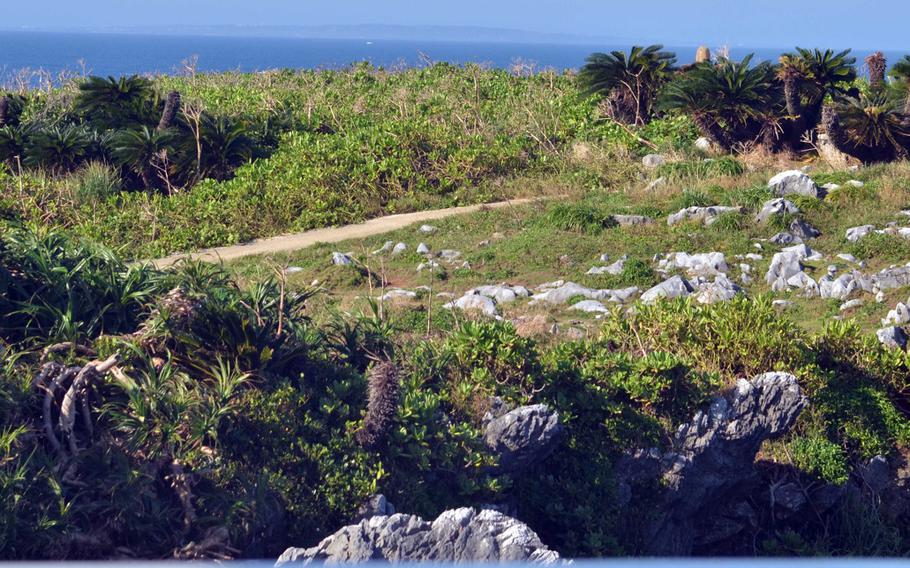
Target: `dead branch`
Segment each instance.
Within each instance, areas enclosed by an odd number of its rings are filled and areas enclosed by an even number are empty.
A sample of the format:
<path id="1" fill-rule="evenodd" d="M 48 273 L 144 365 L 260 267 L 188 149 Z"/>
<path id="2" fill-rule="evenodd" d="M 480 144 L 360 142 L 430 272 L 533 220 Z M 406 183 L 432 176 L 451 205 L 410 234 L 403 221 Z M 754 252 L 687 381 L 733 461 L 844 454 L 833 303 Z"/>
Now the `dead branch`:
<path id="1" fill-rule="evenodd" d="M 105 374 L 121 360 L 118 353 L 101 362 L 96 361 L 87 364 L 79 371 L 65 395 L 61 404 L 58 425 L 61 435 L 68 441 L 70 452 L 75 455 L 78 450 L 73 432 L 75 421 L 75 405 L 78 397 L 84 396 L 84 390 L 95 377 Z"/>

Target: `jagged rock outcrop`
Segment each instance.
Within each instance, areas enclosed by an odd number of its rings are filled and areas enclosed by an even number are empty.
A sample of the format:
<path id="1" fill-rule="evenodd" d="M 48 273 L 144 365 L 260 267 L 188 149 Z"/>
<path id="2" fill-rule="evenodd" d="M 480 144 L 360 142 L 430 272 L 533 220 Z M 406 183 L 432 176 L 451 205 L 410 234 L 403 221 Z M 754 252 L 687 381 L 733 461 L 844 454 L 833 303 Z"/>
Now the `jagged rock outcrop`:
<path id="1" fill-rule="evenodd" d="M 294 563 L 308 564 L 312 562 L 341 563 L 358 563 L 375 560 L 397 562 L 408 561 L 421 562 L 520 562 L 553 563 L 560 559 L 558 553 L 550 550 L 528 526 L 497 511 L 461 508 L 444 512 L 431 523 L 413 515 L 397 514 L 389 516 L 377 516 L 343 528 L 311 548 L 289 548 L 279 557 L 276 566 Z"/>
<path id="2" fill-rule="evenodd" d="M 647 538 L 650 555 L 687 555 L 699 537 L 699 527 L 709 527 L 713 515 L 747 492 L 757 478 L 753 462 L 762 443 L 786 433 L 794 423 L 807 402 L 794 375 L 782 373 L 765 373 L 748 381 L 741 378 L 730 393 L 717 397 L 706 411 L 700 411 L 688 422 L 678 429 L 673 450 L 662 455 L 657 450 L 641 451 L 621 462 L 617 470 L 623 485 L 628 486 L 659 475 L 665 489 Z"/>
<path id="3" fill-rule="evenodd" d="M 557 446 L 564 430 L 559 421 L 558 414 L 545 405 L 523 406 L 501 414 L 488 413 L 484 421 L 484 442 L 491 451 L 499 456 L 498 473 L 518 474 L 547 457 Z"/>

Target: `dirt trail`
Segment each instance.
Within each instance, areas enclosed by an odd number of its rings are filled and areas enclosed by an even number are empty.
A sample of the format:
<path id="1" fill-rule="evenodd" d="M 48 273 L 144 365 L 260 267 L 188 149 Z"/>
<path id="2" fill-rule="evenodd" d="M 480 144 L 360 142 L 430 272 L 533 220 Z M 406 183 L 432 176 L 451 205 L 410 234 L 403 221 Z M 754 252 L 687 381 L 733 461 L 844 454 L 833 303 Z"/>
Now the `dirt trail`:
<path id="1" fill-rule="evenodd" d="M 492 203 L 392 215 L 372 219 L 362 223 L 314 230 L 264 239 L 257 239 L 244 244 L 206 249 L 188 253 L 182 253 L 150 261 L 155 267 L 164 268 L 186 258 L 213 262 L 228 261 L 248 256 L 269 254 L 299 250 L 320 243 L 333 243 L 353 239 L 360 239 L 389 232 L 406 227 L 415 223 L 436 220 L 457 215 L 470 213 L 486 209 L 498 209 L 537 201 L 543 198 L 524 198 Z"/>

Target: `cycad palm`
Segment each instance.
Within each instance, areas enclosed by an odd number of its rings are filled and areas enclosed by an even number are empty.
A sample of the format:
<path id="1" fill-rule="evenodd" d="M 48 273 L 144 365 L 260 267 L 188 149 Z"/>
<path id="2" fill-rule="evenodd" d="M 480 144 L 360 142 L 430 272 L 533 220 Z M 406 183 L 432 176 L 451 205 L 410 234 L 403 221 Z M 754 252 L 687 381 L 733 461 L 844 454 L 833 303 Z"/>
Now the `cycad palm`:
<path id="1" fill-rule="evenodd" d="M 900 110 L 900 104 L 885 94 L 880 93 L 869 96 L 845 97 L 839 102 L 825 108 L 823 123 L 831 141 L 840 150 L 865 162 L 881 162 L 896 159 L 906 159 L 910 153 L 910 129 L 905 121 L 906 116 Z"/>
<path id="2" fill-rule="evenodd" d="M 105 78 L 92 76 L 79 85 L 79 92 L 75 101 L 75 110 L 100 129 L 119 128 L 147 123 L 153 118 L 150 114 L 153 106 L 152 102 L 156 95 L 150 79 L 135 76 L 118 78 L 111 77 Z"/>
<path id="3" fill-rule="evenodd" d="M 163 154 L 172 149 L 175 137 L 173 130 L 153 130 L 146 126 L 135 129 L 122 131 L 114 135 L 110 143 L 110 150 L 113 157 L 118 164 L 128 168 L 138 176 L 146 188 L 160 187 L 160 176 L 155 174 L 167 165 L 161 163 Z"/>
<path id="4" fill-rule="evenodd" d="M 807 132 L 817 127 L 821 117 L 822 106 L 826 97 L 830 96 L 837 97 L 846 93 L 846 88 L 856 79 L 855 58 L 849 56 L 850 50 L 835 52 L 829 49 L 822 51 L 818 49 L 811 50 L 797 47 L 795 53 L 789 53 L 782 56 L 778 70 L 778 78 L 783 83 L 787 112 L 790 120 L 787 124 L 788 138 L 791 147 L 795 147 Z"/>
<path id="5" fill-rule="evenodd" d="M 722 58 L 717 64 L 707 63 L 698 64 L 666 86 L 661 102 L 661 107 L 668 110 L 677 109 L 690 113 L 703 134 L 727 150 L 758 138 L 771 118 L 779 97 L 774 82 L 774 71 L 771 65 L 764 63 L 751 67 L 752 56 L 748 55 L 740 63 Z"/>
<path id="6" fill-rule="evenodd" d="M 903 111 L 904 114 L 910 116 L 910 55 L 907 55 L 896 63 L 891 69 L 890 74 L 893 78 L 900 82 L 906 90 L 906 96 Z"/>
<path id="7" fill-rule="evenodd" d="M 178 169 L 188 175 L 193 175 L 197 178 L 209 177 L 213 179 L 222 180 L 229 178 L 235 169 L 252 158 L 254 151 L 254 144 L 244 125 L 224 117 L 212 117 L 204 114 L 201 124 L 199 144 L 197 148 L 195 138 L 191 136 L 184 137 Z"/>
<path id="8" fill-rule="evenodd" d="M 628 54 L 621 51 L 613 51 L 609 53 L 595 53 L 589 56 L 579 75 L 579 82 L 588 93 L 600 93 L 608 98 L 614 118 L 627 123 L 643 124 L 649 119 L 656 94 L 660 88 L 667 80 L 676 61 L 675 54 L 662 51 L 662 45 L 653 45 L 648 47 L 634 46 Z"/>
<path id="9" fill-rule="evenodd" d="M 37 131 L 28 140 L 25 152 L 26 156 L 24 163 L 29 166 L 47 168 L 50 172 L 55 174 L 70 171 L 85 158 L 90 148 L 91 140 L 87 132 L 83 127 L 70 125 L 63 127 L 57 126 Z"/>

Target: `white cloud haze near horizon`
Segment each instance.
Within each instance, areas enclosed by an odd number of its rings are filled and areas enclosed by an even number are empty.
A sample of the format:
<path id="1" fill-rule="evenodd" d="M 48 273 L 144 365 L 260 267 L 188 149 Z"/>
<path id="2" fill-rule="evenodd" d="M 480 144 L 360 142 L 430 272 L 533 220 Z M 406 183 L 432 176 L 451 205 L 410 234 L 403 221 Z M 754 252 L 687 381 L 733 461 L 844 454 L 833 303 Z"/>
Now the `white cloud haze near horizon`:
<path id="1" fill-rule="evenodd" d="M 861 4 L 851 0 L 654 0 L 647 2 L 592 0 L 544 0 L 519 2 L 514 0 L 474 0 L 415 2 L 411 0 L 255 0 L 49 0 L 5 3 L 2 28 L 38 27 L 45 28 L 129 26 L 210 25 L 347 25 L 374 24 L 481 26 L 566 34 L 606 36 L 634 41 L 684 45 L 813 46 L 834 46 L 910 50 L 906 29 L 910 16 L 909 0 L 868 0 Z"/>

